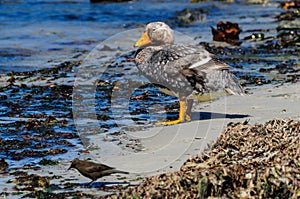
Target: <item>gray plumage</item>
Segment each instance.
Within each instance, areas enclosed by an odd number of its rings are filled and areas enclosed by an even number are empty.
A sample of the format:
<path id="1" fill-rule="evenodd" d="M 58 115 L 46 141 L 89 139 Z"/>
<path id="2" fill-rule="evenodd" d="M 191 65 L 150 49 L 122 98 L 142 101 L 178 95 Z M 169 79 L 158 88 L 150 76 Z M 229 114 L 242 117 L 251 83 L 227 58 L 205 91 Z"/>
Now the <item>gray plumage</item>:
<path id="1" fill-rule="evenodd" d="M 157 85 L 159 89 L 168 94 L 177 96 L 180 100 L 179 116 L 177 120 L 157 123 L 162 124 L 169 125 L 191 120 L 191 114 L 193 99 L 200 101 L 207 101 L 231 94 L 239 95 L 243 95 L 244 91 L 240 85 L 238 80 L 229 70 L 230 66 L 217 60 L 215 56 L 211 54 L 203 48 L 199 46 L 195 46 L 178 44 L 174 44 L 174 38 L 173 31 L 169 26 L 162 22 L 155 22 L 147 24 L 145 31 L 135 45 L 140 48 L 135 57 L 135 61 L 139 70 L 145 76 L 153 83 Z"/>
<path id="2" fill-rule="evenodd" d="M 165 23 L 159 22 L 155 22 L 147 25 L 146 30 L 152 43 L 140 51 L 136 56 L 135 60 L 140 71 L 153 83 L 164 86 L 173 91 L 174 95 L 180 98 L 184 97 L 203 100 L 196 96 L 210 95 L 212 98 L 217 92 L 217 97 L 224 95 L 233 94 L 242 95 L 244 92 L 238 80 L 233 74 L 229 72 L 230 66 L 217 60 L 215 57 L 200 46 L 193 46 L 174 44 L 174 40 L 173 31 Z"/>

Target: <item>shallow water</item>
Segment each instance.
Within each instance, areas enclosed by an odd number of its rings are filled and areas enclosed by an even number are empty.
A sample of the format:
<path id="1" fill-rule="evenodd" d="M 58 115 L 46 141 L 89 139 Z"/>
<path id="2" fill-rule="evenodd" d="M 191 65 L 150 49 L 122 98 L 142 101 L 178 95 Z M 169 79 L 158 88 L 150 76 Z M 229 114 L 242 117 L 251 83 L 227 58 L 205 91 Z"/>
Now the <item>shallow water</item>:
<path id="1" fill-rule="evenodd" d="M 90 4 L 88 0 L 56 1 L 49 1 L 45 0 L 35 1 L 19 1 L 0 1 L 0 21 L 1 25 L 0 36 L 0 72 L 32 70 L 39 68 L 50 67 L 60 62 L 71 59 L 93 49 L 100 42 L 117 33 L 134 28 L 139 27 L 150 21 L 168 21 L 177 31 L 181 31 L 193 37 L 201 36 L 201 41 L 209 42 L 212 40 L 210 26 L 215 26 L 218 21 L 223 20 L 238 22 L 243 30 L 256 29 L 265 29 L 266 27 L 271 30 L 268 34 L 272 34 L 277 25 L 272 17 L 280 12 L 277 7 L 277 4 L 272 3 L 265 5 L 251 5 L 251 11 L 249 11 L 249 5 L 243 4 L 224 4 L 216 2 L 212 3 L 191 4 L 184 0 L 180 1 L 139 1 L 120 3 Z M 186 8 L 202 8 L 208 12 L 197 22 L 187 27 L 180 27 L 176 18 L 176 13 Z M 243 39 L 244 33 L 241 34 Z"/>
<path id="2" fill-rule="evenodd" d="M 90 4 L 89 1 L 78 0 L 72 1 L 0 1 L 0 22 L 1 26 L 0 35 L 0 52 L 1 56 L 0 65 L 0 72 L 31 70 L 50 66 L 54 63 L 71 59 L 76 54 L 91 50 L 100 42 L 115 34 L 131 28 L 134 28 L 149 21 L 165 20 L 175 15 L 176 10 L 180 10 L 189 4 L 184 1 L 157 3 L 159 1 L 143 1 L 124 3 Z"/>

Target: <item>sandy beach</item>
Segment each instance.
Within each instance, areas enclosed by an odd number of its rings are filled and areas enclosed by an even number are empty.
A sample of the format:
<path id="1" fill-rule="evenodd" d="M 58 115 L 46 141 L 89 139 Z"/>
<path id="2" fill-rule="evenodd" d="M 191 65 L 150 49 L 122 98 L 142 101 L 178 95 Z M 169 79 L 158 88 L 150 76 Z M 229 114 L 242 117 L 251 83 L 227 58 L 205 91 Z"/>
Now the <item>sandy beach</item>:
<path id="1" fill-rule="evenodd" d="M 145 137 L 140 140 L 144 150 L 130 155 L 118 156 L 115 148 L 116 154 L 110 159 L 105 161 L 105 163 L 123 170 L 130 171 L 131 175 L 114 175 L 101 178 L 91 187 L 85 187 L 90 180 L 80 175 L 76 170 L 66 171 L 70 164 L 70 161 L 61 161 L 58 166 L 44 167 L 42 170 L 34 172 L 40 175 L 63 175 L 65 180 L 52 180 L 51 183 L 57 185 L 68 182 L 78 186 L 77 190 L 96 196 L 103 196 L 111 193 L 123 186 L 136 185 L 140 183 L 144 178 L 168 172 L 172 172 L 179 171 L 184 162 L 189 158 L 197 155 L 203 151 L 207 146 L 207 144 L 214 142 L 217 138 L 224 130 L 229 123 L 244 122 L 248 120 L 249 125 L 260 124 L 275 118 L 293 119 L 298 120 L 300 116 L 300 109 L 298 105 L 300 102 L 300 83 L 293 84 L 273 85 L 249 89 L 249 94 L 246 96 L 228 96 L 212 102 L 198 104 L 194 107 L 193 114 L 193 121 L 176 125 L 150 128 L 146 131 L 130 133 L 130 136 L 152 135 Z M 86 158 L 91 156 L 82 154 L 80 158 Z M 106 188 L 98 187 L 104 183 Z"/>
<path id="2" fill-rule="evenodd" d="M 248 96 L 228 96 L 212 102 L 204 103 L 200 103 L 195 106 L 193 110 L 193 121 L 177 125 L 158 127 L 154 127 L 145 131 L 130 133 L 132 135 L 139 136 L 147 134 L 148 136 L 141 139 L 141 143 L 144 149 L 139 156 L 139 154 L 118 157 L 114 156 L 106 163 L 117 166 L 121 169 L 139 173 L 143 173 L 148 176 L 154 174 L 169 171 L 174 171 L 178 170 L 188 157 L 196 155 L 202 151 L 207 145 L 215 140 L 226 127 L 228 123 L 243 122 L 247 120 L 252 124 L 263 123 L 272 119 L 284 118 L 287 119 L 299 119 L 300 115 L 300 83 L 295 84 L 273 85 L 255 88 L 250 89 Z"/>

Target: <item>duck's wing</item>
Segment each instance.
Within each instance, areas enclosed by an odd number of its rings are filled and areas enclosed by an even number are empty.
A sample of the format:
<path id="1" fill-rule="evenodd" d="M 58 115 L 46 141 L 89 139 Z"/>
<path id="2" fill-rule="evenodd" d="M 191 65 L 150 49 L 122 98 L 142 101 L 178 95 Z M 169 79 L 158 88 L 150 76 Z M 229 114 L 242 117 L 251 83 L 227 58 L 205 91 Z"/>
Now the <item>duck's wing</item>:
<path id="1" fill-rule="evenodd" d="M 176 44 L 159 47 L 161 48 L 151 47 L 146 48 L 139 53 L 139 57 L 140 62 L 137 62 L 137 66 L 141 71 L 151 82 L 165 86 L 174 92 L 176 96 L 188 96 L 192 93 L 196 93 L 200 95 L 205 93 L 222 91 L 231 88 L 231 90 L 236 90 L 235 93 L 240 93 L 241 89 L 237 84 L 237 80 L 233 75 L 228 72 L 230 66 L 216 59 L 216 57 L 201 47 L 196 46 L 174 45 Z"/>
<path id="2" fill-rule="evenodd" d="M 189 69 L 204 72 L 214 70 L 220 70 L 229 69 L 230 66 L 221 62 L 216 59 L 216 57 L 201 47 L 196 46 L 176 45 L 170 45 L 157 51 L 154 51 L 150 59 L 150 63 L 154 64 L 161 67 L 165 72 L 176 73 L 181 70 L 185 70 Z"/>
<path id="3" fill-rule="evenodd" d="M 201 94 L 208 92 L 221 92 L 225 89 L 227 93 L 234 94 L 244 93 L 238 82 L 237 78 L 232 74 L 228 70 L 232 67 L 218 60 L 215 56 L 211 54 L 203 48 L 195 46 L 175 45 L 171 45 L 154 53 L 152 57 L 152 63 L 156 61 L 156 65 L 160 65 L 161 70 L 168 75 L 165 77 L 173 77 L 179 80 L 180 78 L 184 82 L 189 82 L 189 84 L 184 84 L 190 86 L 193 90 Z M 177 81 L 169 81 L 173 84 L 177 84 Z"/>

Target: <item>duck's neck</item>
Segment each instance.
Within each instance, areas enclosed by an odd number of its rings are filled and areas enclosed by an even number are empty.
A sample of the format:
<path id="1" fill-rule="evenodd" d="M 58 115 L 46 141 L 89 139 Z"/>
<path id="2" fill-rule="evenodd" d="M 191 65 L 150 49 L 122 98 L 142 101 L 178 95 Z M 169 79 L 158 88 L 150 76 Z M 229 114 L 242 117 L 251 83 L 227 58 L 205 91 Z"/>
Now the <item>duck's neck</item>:
<path id="1" fill-rule="evenodd" d="M 159 51 L 160 50 L 161 50 L 167 46 L 169 45 L 152 45 L 147 47 L 146 47 L 139 52 L 136 57 L 136 59 L 137 63 L 142 64 L 143 64 L 149 60 L 155 52 Z"/>

